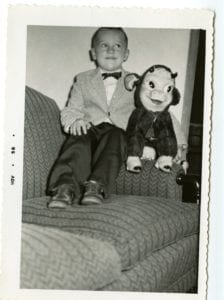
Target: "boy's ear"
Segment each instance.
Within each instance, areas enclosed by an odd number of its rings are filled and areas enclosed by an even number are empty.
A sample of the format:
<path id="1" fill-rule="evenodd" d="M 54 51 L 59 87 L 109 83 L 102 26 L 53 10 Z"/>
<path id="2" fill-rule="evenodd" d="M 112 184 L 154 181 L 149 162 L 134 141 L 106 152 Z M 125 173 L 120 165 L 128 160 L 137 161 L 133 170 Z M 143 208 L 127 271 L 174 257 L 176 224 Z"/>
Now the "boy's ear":
<path id="1" fill-rule="evenodd" d="M 138 83 L 140 78 L 138 74 L 133 73 L 129 73 L 131 74 L 126 75 L 124 79 L 125 88 L 129 91 L 132 91 L 134 88 Z"/>
<path id="2" fill-rule="evenodd" d="M 91 48 L 90 52 L 89 50 L 91 60 L 95 61 L 96 60 L 96 56 L 95 49 L 94 48 Z"/>
<path id="3" fill-rule="evenodd" d="M 130 53 L 129 49 L 126 49 L 126 50 L 123 61 L 125 61 L 123 62 L 127 61 L 128 58 Z"/>

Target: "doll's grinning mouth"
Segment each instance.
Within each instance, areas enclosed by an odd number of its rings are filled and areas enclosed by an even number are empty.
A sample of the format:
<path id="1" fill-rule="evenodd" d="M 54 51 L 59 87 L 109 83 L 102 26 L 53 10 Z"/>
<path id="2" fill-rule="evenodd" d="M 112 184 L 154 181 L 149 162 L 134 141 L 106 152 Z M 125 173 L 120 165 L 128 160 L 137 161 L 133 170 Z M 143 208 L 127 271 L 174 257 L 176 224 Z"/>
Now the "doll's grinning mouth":
<path id="1" fill-rule="evenodd" d="M 151 99 L 153 98 L 149 99 L 153 102 L 151 103 L 158 105 L 162 104 L 163 101 L 162 101 L 155 99 Z"/>

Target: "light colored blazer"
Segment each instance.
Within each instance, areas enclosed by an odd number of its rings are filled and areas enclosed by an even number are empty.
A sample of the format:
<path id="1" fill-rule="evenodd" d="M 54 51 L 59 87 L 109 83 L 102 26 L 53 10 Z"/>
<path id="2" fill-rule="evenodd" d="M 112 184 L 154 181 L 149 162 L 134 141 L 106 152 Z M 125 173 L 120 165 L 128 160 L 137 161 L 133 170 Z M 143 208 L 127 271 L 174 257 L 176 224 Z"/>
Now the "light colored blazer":
<path id="1" fill-rule="evenodd" d="M 97 68 L 78 74 L 72 88 L 71 96 L 66 107 L 61 112 L 61 120 L 63 128 L 70 127 L 73 122 L 79 118 L 91 122 L 95 125 L 102 123 L 109 117 L 114 125 L 123 129 L 126 130 L 128 120 L 134 108 L 134 92 L 127 91 L 124 85 L 124 77 L 129 73 L 122 69 L 122 75 L 118 82 L 109 106 L 108 107 L 106 93 L 100 70 Z M 180 124 L 171 112 L 174 129 L 176 135 L 178 146 L 187 145 L 186 140 L 181 129 Z"/>
<path id="2" fill-rule="evenodd" d="M 123 129 L 126 129 L 129 117 L 134 108 L 133 93 L 125 89 L 124 82 L 124 76 L 129 73 L 122 69 L 122 75 L 118 82 L 109 106 L 108 107 L 106 93 L 100 70 L 96 69 L 81 73 L 76 76 L 76 80 L 72 87 L 71 96 L 67 105 L 61 112 L 61 122 L 64 127 L 69 127 L 76 119 L 80 118 L 91 122 L 95 125 L 99 124 L 106 120 L 109 117 L 114 125 Z"/>

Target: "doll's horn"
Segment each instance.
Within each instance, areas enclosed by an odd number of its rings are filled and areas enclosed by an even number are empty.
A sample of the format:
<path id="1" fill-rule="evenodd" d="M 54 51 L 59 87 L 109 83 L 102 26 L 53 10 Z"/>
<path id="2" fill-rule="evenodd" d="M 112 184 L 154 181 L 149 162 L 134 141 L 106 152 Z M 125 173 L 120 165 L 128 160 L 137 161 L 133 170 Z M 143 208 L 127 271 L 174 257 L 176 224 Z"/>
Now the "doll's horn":
<path id="1" fill-rule="evenodd" d="M 149 68 L 149 72 L 152 73 L 155 71 L 155 66 L 153 66 Z"/>
<path id="2" fill-rule="evenodd" d="M 176 71 L 175 73 L 171 73 L 171 78 L 174 79 L 177 77 L 178 73 Z"/>

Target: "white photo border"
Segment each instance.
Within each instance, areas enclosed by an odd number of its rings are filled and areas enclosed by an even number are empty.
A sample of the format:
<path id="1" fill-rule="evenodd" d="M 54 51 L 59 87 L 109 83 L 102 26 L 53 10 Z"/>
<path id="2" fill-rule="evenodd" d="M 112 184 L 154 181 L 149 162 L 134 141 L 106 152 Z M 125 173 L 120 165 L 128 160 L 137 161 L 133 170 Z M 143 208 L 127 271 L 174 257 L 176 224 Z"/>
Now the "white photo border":
<path id="1" fill-rule="evenodd" d="M 38 299 L 42 297 L 56 299 L 87 299 L 91 298 L 104 299 L 111 299 L 115 298 L 120 299 L 148 299 L 149 293 L 121 292 L 64 291 L 52 290 L 28 290 L 20 289 L 20 256 L 21 234 L 21 216 L 22 198 L 23 164 L 24 116 L 24 107 L 26 76 L 26 39 L 27 25 L 66 26 L 114 26 L 118 24 L 122 27 L 141 28 L 198 29 L 206 30 L 206 51 L 205 74 L 203 149 L 201 206 L 200 229 L 200 245 L 198 294 L 174 294 L 150 293 L 150 299 L 205 299 L 207 288 L 207 259 L 209 212 L 209 193 L 211 134 L 212 90 L 213 35 L 213 23 L 214 13 L 208 10 L 182 9 L 174 9 L 120 8 L 112 8 L 61 6 L 36 6 L 17 5 L 9 7 L 8 14 L 7 47 L 7 63 L 5 129 L 4 190 L 2 240 L 3 245 L 2 254 L 2 299 Z M 12 144 L 16 149 L 16 156 L 17 168 L 12 170 L 11 165 L 11 150 Z M 11 179 L 12 171 L 15 178 L 15 184 L 11 185 Z"/>

